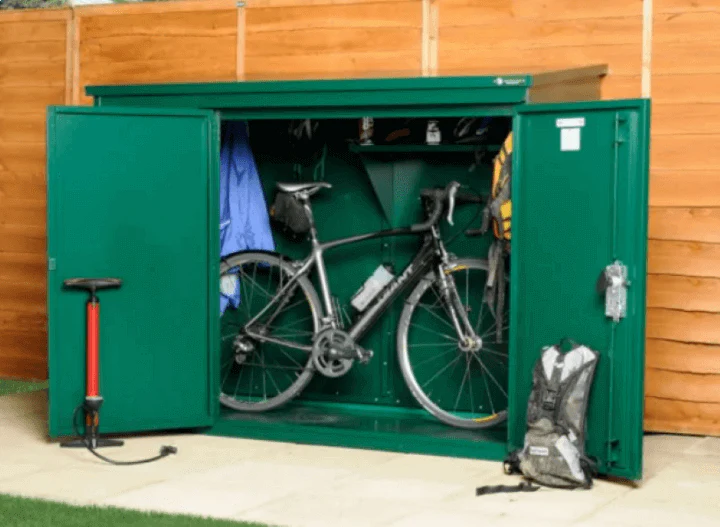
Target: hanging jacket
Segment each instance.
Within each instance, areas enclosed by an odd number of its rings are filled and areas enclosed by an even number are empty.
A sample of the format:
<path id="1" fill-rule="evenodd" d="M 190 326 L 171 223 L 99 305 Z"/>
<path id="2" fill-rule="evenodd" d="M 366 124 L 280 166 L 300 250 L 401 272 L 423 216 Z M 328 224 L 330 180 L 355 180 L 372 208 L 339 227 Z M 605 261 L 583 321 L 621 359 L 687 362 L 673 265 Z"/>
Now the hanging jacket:
<path id="1" fill-rule="evenodd" d="M 222 257 L 235 252 L 253 249 L 275 251 L 275 245 L 272 235 L 266 203 L 260 179 L 250 147 L 247 126 L 245 122 L 233 121 L 224 124 L 223 128 L 220 157 L 220 253 Z M 239 284 L 236 280 L 232 294 L 227 288 L 221 288 L 221 315 L 229 304 L 236 308 L 240 303 Z"/>

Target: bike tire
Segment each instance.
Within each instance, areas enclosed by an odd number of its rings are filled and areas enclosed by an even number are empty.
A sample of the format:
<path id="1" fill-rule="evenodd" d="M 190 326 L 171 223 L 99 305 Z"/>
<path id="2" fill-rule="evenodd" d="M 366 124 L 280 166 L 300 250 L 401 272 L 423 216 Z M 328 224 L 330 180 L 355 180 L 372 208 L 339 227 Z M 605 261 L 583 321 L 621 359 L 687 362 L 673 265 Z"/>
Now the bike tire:
<path id="1" fill-rule="evenodd" d="M 284 389 L 271 398 L 253 401 L 247 400 L 238 400 L 237 389 L 235 394 L 231 395 L 223 391 L 226 380 L 221 381 L 220 392 L 220 404 L 237 411 L 250 412 L 262 412 L 278 408 L 296 397 L 307 385 L 311 380 L 315 372 L 311 354 L 307 352 L 307 357 L 303 359 L 298 359 L 297 378 L 293 381 Z M 292 265 L 290 260 L 278 254 L 259 251 L 246 251 L 232 254 L 223 259 L 220 266 L 220 278 L 235 269 L 246 268 L 251 265 L 255 265 L 255 269 L 269 270 L 269 276 L 272 277 L 272 267 L 277 268 L 288 276 L 295 276 L 296 270 Z M 319 329 L 321 322 L 321 305 L 315 289 L 309 279 L 303 276 L 298 279 L 297 283 L 302 294 L 299 300 L 302 304 L 302 297 L 306 300 L 313 326 L 311 341 Z M 281 351 L 286 348 L 273 343 L 280 349 L 279 353 L 283 353 L 288 357 L 287 352 Z M 262 380 L 264 386 L 268 384 L 267 379 L 263 373 Z M 242 374 L 238 373 L 237 385 L 240 384 Z M 222 350 L 223 342 L 221 342 L 221 355 L 228 354 Z M 222 372 L 223 366 L 221 363 L 221 376 L 230 374 Z M 234 367 L 236 362 L 232 361 L 229 366 Z M 246 363 L 240 363 L 238 365 L 240 369 Z M 248 300 L 246 304 L 253 304 L 252 300 Z M 299 350 L 294 350 L 298 358 Z M 242 306 L 242 298 L 238 310 Z M 227 310 L 223 317 L 229 314 Z M 260 346 L 268 344 L 261 342 Z M 293 298 L 298 297 L 296 292 Z M 248 311 L 247 316 L 252 316 Z M 227 335 L 220 338 L 226 339 Z M 275 379 L 273 383 L 277 387 Z"/>
<path id="2" fill-rule="evenodd" d="M 424 389 L 417 375 L 410 358 L 409 335 L 412 327 L 423 329 L 417 321 L 420 301 L 437 281 L 434 272 L 430 272 L 421 280 L 407 299 L 398 324 L 397 339 L 397 351 L 400 368 L 405 381 L 413 396 L 422 407 L 440 421 L 451 426 L 466 429 L 482 429 L 499 425 L 507 419 L 507 370 L 499 382 L 504 383 L 505 389 L 504 405 L 498 403 L 502 408 L 496 407 L 489 413 L 484 413 L 476 417 L 472 414 L 464 415 L 449 411 L 432 398 L 432 386 Z M 488 269 L 488 261 L 479 259 L 459 259 L 453 262 L 452 273 L 461 270 L 474 270 L 486 278 Z M 441 354 L 457 357 L 452 343 L 443 341 L 437 345 L 446 349 Z M 484 382 L 488 384 L 483 388 L 488 390 L 488 398 L 492 399 L 490 391 L 492 384 L 489 380 L 490 371 L 487 376 L 481 367 L 481 375 L 485 375 Z M 475 291 L 481 298 L 480 302 L 486 306 L 484 295 L 484 281 L 481 289 Z M 487 321 L 488 328 L 494 322 L 494 313 L 489 309 L 492 319 Z M 481 304 L 478 325 L 483 316 Z M 431 348 L 432 344 L 420 344 Z M 505 341 L 507 341 L 507 331 L 505 331 Z M 434 360 L 432 357 L 422 361 Z M 466 378 L 463 374 L 463 384 Z M 443 386 L 439 391 L 447 388 Z M 463 385 L 459 391 L 462 393 Z M 413 329 L 416 333 L 419 329 Z"/>

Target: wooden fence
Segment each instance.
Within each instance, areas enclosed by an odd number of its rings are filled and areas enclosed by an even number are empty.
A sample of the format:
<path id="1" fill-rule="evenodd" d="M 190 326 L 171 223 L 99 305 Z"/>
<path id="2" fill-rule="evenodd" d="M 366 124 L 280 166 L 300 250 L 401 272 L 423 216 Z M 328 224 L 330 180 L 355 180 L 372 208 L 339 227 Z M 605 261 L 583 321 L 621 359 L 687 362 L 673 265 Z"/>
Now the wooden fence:
<path id="1" fill-rule="evenodd" d="M 716 147 L 720 136 L 720 51 L 717 30 L 720 25 L 720 2 L 716 0 L 654 0 L 652 79 L 653 108 L 649 242 L 648 316 L 646 362 L 646 429 L 655 430 L 720 435 L 720 150 Z"/>
<path id="2" fill-rule="evenodd" d="M 44 378 L 46 374 L 46 318 L 45 313 L 46 269 L 45 212 L 46 200 L 45 169 L 45 110 L 47 105 L 69 103 L 67 88 L 70 87 L 67 66 L 69 53 L 68 30 L 72 12 L 54 11 L 0 12 L 0 375 Z"/>
<path id="3" fill-rule="evenodd" d="M 45 265 L 45 174 L 44 115 L 47 104 L 89 104 L 83 88 L 88 84 L 342 77 L 443 75 L 534 71 L 606 63 L 611 70 L 602 87 L 603 98 L 640 97 L 643 71 L 653 99 L 652 160 L 648 293 L 646 427 L 651 430 L 720 434 L 720 150 L 715 146 L 720 130 L 720 46 L 715 45 L 720 19 L 720 0 L 654 0 L 654 23 L 643 20 L 643 1 L 531 0 L 249 0 L 241 6 L 234 0 L 197 1 L 82 7 L 74 9 L 0 13 L 0 376 L 44 378 L 46 374 Z"/>

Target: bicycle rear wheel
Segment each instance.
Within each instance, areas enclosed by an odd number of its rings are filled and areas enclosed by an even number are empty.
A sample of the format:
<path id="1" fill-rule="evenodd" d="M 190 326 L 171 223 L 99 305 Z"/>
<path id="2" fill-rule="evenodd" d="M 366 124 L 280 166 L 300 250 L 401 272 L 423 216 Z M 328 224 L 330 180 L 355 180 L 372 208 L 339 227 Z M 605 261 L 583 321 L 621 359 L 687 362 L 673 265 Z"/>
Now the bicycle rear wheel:
<path id="1" fill-rule="evenodd" d="M 488 263 L 484 260 L 462 259 L 455 262 L 449 274 L 453 277 L 462 303 L 480 341 L 474 350 L 460 342 L 442 298 L 436 276 L 431 272 L 423 278 L 409 297 L 399 321 L 397 340 L 399 362 L 403 376 L 415 399 L 431 414 L 448 425 L 468 429 L 478 429 L 490 427 L 505 421 L 507 415 L 508 345 L 507 324 L 502 327 L 499 342 L 497 336 L 498 329 L 494 312 L 486 302 L 484 293 L 487 277 Z"/>
<path id="2" fill-rule="evenodd" d="M 293 266 L 280 256 L 261 252 L 244 252 L 230 255 L 221 262 L 220 275 L 221 291 L 240 293 L 237 307 L 229 305 L 221 318 L 221 372 L 220 403 L 237 411 L 260 412 L 279 407 L 295 397 L 310 381 L 314 373 L 310 351 L 253 338 L 244 329 L 248 322 L 264 309 L 295 273 Z M 301 277 L 288 295 L 279 303 L 270 308 L 253 326 L 255 331 L 265 337 L 288 341 L 298 346 L 311 347 L 314 336 L 320 326 L 320 303 L 311 282 L 305 277 Z"/>

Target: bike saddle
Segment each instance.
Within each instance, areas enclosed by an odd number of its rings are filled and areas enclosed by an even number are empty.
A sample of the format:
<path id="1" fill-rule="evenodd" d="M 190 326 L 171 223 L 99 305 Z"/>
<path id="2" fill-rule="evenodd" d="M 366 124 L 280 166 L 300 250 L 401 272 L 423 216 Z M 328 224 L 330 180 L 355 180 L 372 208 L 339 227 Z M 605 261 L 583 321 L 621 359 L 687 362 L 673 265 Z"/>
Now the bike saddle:
<path id="1" fill-rule="evenodd" d="M 114 288 L 119 288 L 122 284 L 122 280 L 115 278 L 74 278 L 63 281 L 64 285 L 67 288 L 80 289 L 89 291 L 93 293 L 98 290 Z"/>
<path id="2" fill-rule="evenodd" d="M 324 188 L 331 189 L 332 185 L 326 182 L 314 182 L 294 183 L 278 182 L 277 187 L 281 192 L 294 193 L 306 191 L 312 194 Z"/>

